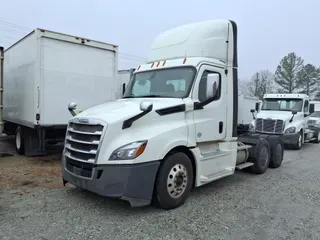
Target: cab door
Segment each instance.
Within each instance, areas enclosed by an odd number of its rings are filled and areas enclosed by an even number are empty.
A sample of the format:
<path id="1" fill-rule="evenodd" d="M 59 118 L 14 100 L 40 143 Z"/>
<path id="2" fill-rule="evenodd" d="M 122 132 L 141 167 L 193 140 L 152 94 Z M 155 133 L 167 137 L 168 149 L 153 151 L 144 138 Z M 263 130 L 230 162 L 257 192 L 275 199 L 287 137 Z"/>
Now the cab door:
<path id="1" fill-rule="evenodd" d="M 202 65 L 198 72 L 198 76 L 196 80 L 193 95 L 194 101 L 201 103 L 200 105 L 195 104 L 194 119 L 195 127 L 196 143 L 217 141 L 226 138 L 227 112 L 226 88 L 224 69 L 207 65 Z M 217 98 L 210 100 L 207 94 L 207 77 L 209 73 L 214 73 L 219 74 L 219 82 L 216 94 Z"/>

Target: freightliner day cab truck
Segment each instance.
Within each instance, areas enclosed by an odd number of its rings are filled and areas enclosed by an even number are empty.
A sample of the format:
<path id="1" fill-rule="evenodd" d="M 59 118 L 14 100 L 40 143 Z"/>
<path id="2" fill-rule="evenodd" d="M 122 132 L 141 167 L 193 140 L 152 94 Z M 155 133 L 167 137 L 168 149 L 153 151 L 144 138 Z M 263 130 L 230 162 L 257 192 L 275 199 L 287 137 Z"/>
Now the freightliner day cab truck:
<path id="1" fill-rule="evenodd" d="M 218 179 L 234 174 L 236 169 L 250 168 L 254 172 L 260 174 L 265 172 L 269 166 L 275 168 L 280 166 L 283 159 L 283 144 L 280 136 L 271 136 L 254 133 L 237 136 L 238 112 L 238 88 L 237 27 L 235 22 L 227 20 L 213 20 L 186 25 L 172 29 L 161 34 L 154 40 L 148 62 L 137 68 L 126 89 L 123 98 L 85 110 L 70 119 L 67 131 L 62 161 L 63 183 L 67 182 L 100 195 L 128 200 L 132 206 L 148 205 L 152 201 L 164 209 L 172 209 L 180 206 L 184 203 L 193 187 L 198 187 Z M 76 107 L 76 102 L 70 102 L 69 109 L 72 113 Z"/>
<path id="2" fill-rule="evenodd" d="M 15 135 L 16 150 L 20 154 L 24 154 L 28 156 L 46 155 L 46 143 L 55 143 L 64 141 L 68 122 L 70 118 L 70 112 L 65 107 L 71 100 L 79 103 L 80 111 L 110 101 L 117 100 L 117 84 L 118 46 L 88 39 L 42 29 L 36 29 L 29 34 L 5 50 L 4 54 L 3 85 L 3 107 L 4 132 L 8 135 Z"/>
<path id="3" fill-rule="evenodd" d="M 313 114 L 315 105 L 310 102 L 309 96 L 302 94 L 265 94 L 263 100 L 261 111 L 256 116 L 249 129 L 256 132 L 267 134 L 282 135 L 285 146 L 292 147 L 297 150 L 299 150 L 303 144 L 308 142 L 319 143 L 320 139 L 320 129 L 316 127 L 308 126 L 309 117 Z"/>
<path id="4" fill-rule="evenodd" d="M 308 124 L 309 128 L 320 128 L 320 101 L 311 101 L 310 103 L 314 104 L 315 108 L 314 106 L 314 111 L 310 116 L 308 120 Z"/>

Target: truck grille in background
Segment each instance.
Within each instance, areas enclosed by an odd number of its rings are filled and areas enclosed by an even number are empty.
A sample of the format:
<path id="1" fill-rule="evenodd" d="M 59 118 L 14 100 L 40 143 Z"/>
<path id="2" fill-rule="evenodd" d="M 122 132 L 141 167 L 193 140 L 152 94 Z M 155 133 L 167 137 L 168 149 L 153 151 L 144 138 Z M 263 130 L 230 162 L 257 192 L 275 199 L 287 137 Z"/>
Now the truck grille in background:
<path id="1" fill-rule="evenodd" d="M 271 119 L 264 119 L 258 118 L 256 121 L 256 130 L 257 132 L 268 133 L 282 134 L 283 130 L 283 120 L 278 120 L 280 119 L 275 120 Z"/>
<path id="2" fill-rule="evenodd" d="M 314 120 L 308 120 L 308 125 L 311 125 L 312 126 L 316 124 L 316 121 Z"/>
<path id="3" fill-rule="evenodd" d="M 70 122 L 67 130 L 65 146 L 65 156 L 66 168 L 71 172 L 77 175 L 84 177 L 91 177 L 93 165 L 97 157 L 98 147 L 100 142 L 104 127 L 102 124 L 94 123 L 86 124 L 74 122 Z"/>

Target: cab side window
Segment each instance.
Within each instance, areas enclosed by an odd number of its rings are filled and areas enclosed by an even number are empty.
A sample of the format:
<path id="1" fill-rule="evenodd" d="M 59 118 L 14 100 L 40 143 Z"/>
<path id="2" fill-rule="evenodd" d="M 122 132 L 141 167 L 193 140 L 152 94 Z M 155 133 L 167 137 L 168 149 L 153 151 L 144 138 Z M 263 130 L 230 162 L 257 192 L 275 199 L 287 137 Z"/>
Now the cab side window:
<path id="1" fill-rule="evenodd" d="M 308 112 L 309 110 L 309 102 L 310 101 L 306 100 L 304 106 L 304 112 Z"/>
<path id="2" fill-rule="evenodd" d="M 200 102 L 204 102 L 204 101 L 208 100 L 207 93 L 207 78 L 208 74 L 215 73 L 217 72 L 205 71 L 204 71 L 199 84 L 199 88 L 198 97 Z M 220 96 L 221 88 L 221 79 L 220 77 L 219 82 L 217 89 L 215 89 L 215 96 L 214 101 L 219 100 Z M 212 86 L 213 88 L 216 86 Z"/>

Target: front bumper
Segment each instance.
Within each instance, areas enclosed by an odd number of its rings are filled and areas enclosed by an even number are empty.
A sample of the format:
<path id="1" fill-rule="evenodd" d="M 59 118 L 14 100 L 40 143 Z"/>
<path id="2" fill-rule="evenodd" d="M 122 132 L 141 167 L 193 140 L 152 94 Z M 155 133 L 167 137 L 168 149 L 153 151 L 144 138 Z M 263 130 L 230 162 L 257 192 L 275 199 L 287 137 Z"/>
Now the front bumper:
<path id="1" fill-rule="evenodd" d="M 81 162 L 70 160 L 66 160 L 63 156 L 63 167 L 62 172 L 63 182 L 64 186 L 68 182 L 79 187 L 103 196 L 118 198 L 129 201 L 132 207 L 136 207 L 148 205 L 151 203 L 153 192 L 154 183 L 160 163 L 159 161 L 155 161 L 141 164 L 123 165 L 104 165 L 84 164 Z"/>
<path id="2" fill-rule="evenodd" d="M 282 137 L 284 144 L 290 145 L 297 144 L 299 138 L 299 134 L 301 133 L 294 133 L 292 134 L 283 134 Z"/>

